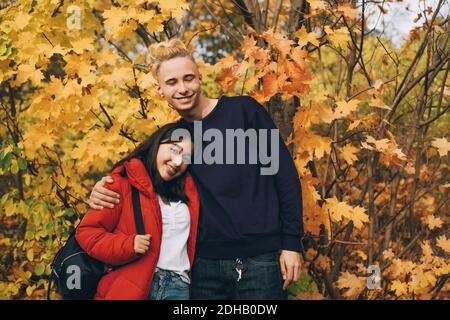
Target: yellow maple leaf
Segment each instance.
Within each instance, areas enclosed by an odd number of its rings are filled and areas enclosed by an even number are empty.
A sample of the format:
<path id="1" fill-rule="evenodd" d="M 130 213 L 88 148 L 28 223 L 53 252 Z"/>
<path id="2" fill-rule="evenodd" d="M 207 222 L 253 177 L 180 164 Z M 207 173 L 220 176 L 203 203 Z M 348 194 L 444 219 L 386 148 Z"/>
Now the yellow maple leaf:
<path id="1" fill-rule="evenodd" d="M 168 10 L 170 11 L 176 8 L 186 9 L 190 6 L 189 5 L 186 1 L 182 0 L 165 0 L 161 1 L 158 1 L 158 6 L 163 10 Z"/>
<path id="2" fill-rule="evenodd" d="M 86 37 L 78 40 L 71 41 L 72 47 L 75 52 L 79 54 L 83 53 L 84 50 L 90 51 L 94 50 L 93 41 L 93 39 L 91 38 Z"/>
<path id="3" fill-rule="evenodd" d="M 360 229 L 362 228 L 364 223 L 369 221 L 368 215 L 364 212 L 366 212 L 365 208 L 358 206 L 353 208 L 352 209 L 350 212 L 349 218 L 352 222 L 353 221 L 355 228 Z"/>
<path id="4" fill-rule="evenodd" d="M 272 46 L 279 50 L 283 57 L 290 53 L 291 47 L 294 42 L 292 40 L 288 39 L 283 35 L 279 33 L 275 33 L 273 27 L 269 30 L 264 32 L 263 34 L 263 38 Z"/>
<path id="5" fill-rule="evenodd" d="M 247 92 L 251 91 L 257 86 L 259 82 L 259 78 L 255 76 L 250 76 L 252 77 L 247 77 L 247 79 L 245 81 L 245 88 Z"/>
<path id="6" fill-rule="evenodd" d="M 320 42 L 319 41 L 320 35 L 314 32 L 309 32 L 309 34 L 304 26 L 301 27 L 301 28 L 294 33 L 294 36 L 298 38 L 298 44 L 301 48 L 309 43 L 313 44 L 315 46 L 319 46 Z"/>
<path id="7" fill-rule="evenodd" d="M 253 51 L 257 49 L 256 44 L 256 40 L 252 37 L 254 36 L 245 36 L 243 41 L 241 45 L 241 50 L 245 53 L 245 57 L 246 57 L 250 56 Z"/>
<path id="8" fill-rule="evenodd" d="M 324 30 L 325 30 L 326 33 L 328 38 L 334 46 L 339 47 L 343 47 L 347 44 L 345 43 L 350 40 L 348 31 L 347 29 L 343 27 L 335 30 L 332 30 L 329 26 L 325 26 Z"/>
<path id="9" fill-rule="evenodd" d="M 137 83 L 140 88 L 143 89 L 154 88 L 154 87 L 157 83 L 156 79 L 155 79 L 151 73 L 146 73 L 148 74 L 142 73 L 138 76 L 137 81 Z"/>
<path id="10" fill-rule="evenodd" d="M 347 271 L 346 271 L 342 273 L 341 274 L 337 282 L 337 287 L 340 289 L 347 289 L 343 296 L 352 299 L 357 297 L 361 292 L 364 288 L 366 284 L 366 278 L 364 277 L 359 277 Z"/>
<path id="11" fill-rule="evenodd" d="M 434 138 L 433 143 L 432 141 L 432 146 L 437 148 L 439 153 L 440 157 L 444 156 L 448 156 L 447 155 L 450 150 L 450 143 L 447 139 L 443 137 L 444 138 Z"/>
<path id="12" fill-rule="evenodd" d="M 445 252 L 450 253 L 450 239 L 446 239 L 448 238 L 444 235 L 442 235 L 436 239 L 436 242 L 437 246 L 438 246 L 445 251 Z"/>
<path id="13" fill-rule="evenodd" d="M 131 68 L 126 67 L 123 67 L 119 68 L 114 68 L 112 73 L 108 76 L 104 77 L 104 78 L 108 83 L 111 86 L 121 86 L 125 83 L 133 80 L 133 74 Z"/>
<path id="14" fill-rule="evenodd" d="M 387 249 L 382 252 L 384 259 L 389 260 L 393 260 L 391 259 L 395 258 L 395 256 L 394 251 L 393 253 L 392 249 Z"/>
<path id="15" fill-rule="evenodd" d="M 213 67 L 215 72 L 217 72 L 217 73 L 224 70 L 225 69 L 232 69 L 237 63 L 234 58 L 234 57 L 230 55 L 228 56 L 223 58 L 218 61 Z"/>
<path id="16" fill-rule="evenodd" d="M 347 130 L 350 131 L 356 128 L 361 122 L 361 120 L 359 119 L 354 121 L 349 125 L 349 126 Z"/>
<path id="17" fill-rule="evenodd" d="M 345 146 L 341 148 L 341 155 L 348 164 L 353 164 L 357 159 L 356 153 L 359 151 L 359 148 L 355 147 L 350 144 L 346 144 Z"/>
<path id="18" fill-rule="evenodd" d="M 353 221 L 355 228 L 360 229 L 363 227 L 364 222 L 368 222 L 368 216 L 365 212 L 366 210 L 362 207 L 358 206 L 354 207 L 351 206 L 345 202 L 341 202 L 335 197 L 325 199 L 325 203 L 323 206 L 324 211 L 329 213 L 333 221 L 341 222 L 345 217 L 346 221 Z"/>
<path id="19" fill-rule="evenodd" d="M 50 51 L 48 56 L 50 57 L 54 54 L 57 54 L 66 55 L 66 53 L 70 50 L 66 48 L 61 46 L 60 44 L 57 44 L 53 47 L 52 47 L 51 51 Z"/>
<path id="20" fill-rule="evenodd" d="M 347 102 L 345 101 L 340 101 L 336 103 L 337 107 L 334 111 L 335 117 L 338 118 L 345 117 L 349 115 L 349 114 L 357 109 L 358 105 L 361 101 L 354 99 Z"/>
<path id="21" fill-rule="evenodd" d="M 365 142 L 361 142 L 362 147 L 371 150 L 376 150 L 382 152 L 388 151 L 389 147 L 390 140 L 385 138 L 380 140 L 376 140 L 376 139 L 369 135 L 366 140 Z M 375 144 L 375 147 L 372 146 L 367 143 Z"/>
<path id="22" fill-rule="evenodd" d="M 14 85 L 18 85 L 28 80 L 29 79 L 32 83 L 35 87 L 36 86 L 40 85 L 40 82 L 44 77 L 40 69 L 36 69 L 34 66 L 26 64 L 22 64 L 18 67 L 18 71 L 17 78 L 11 83 Z"/>
<path id="23" fill-rule="evenodd" d="M 139 21 L 140 24 L 144 24 L 144 25 L 151 21 L 155 16 L 155 12 L 147 10 L 143 10 L 140 12 L 135 13 L 132 17 L 136 20 Z"/>
<path id="24" fill-rule="evenodd" d="M 433 258 L 433 250 L 430 244 L 430 242 L 431 241 L 427 240 L 420 244 L 422 251 L 423 256 L 421 257 L 421 261 L 424 263 L 428 264 L 432 262 Z"/>
<path id="25" fill-rule="evenodd" d="M 238 66 L 238 67 L 235 72 L 235 73 L 237 77 L 242 76 L 243 76 L 247 73 L 248 75 L 249 63 L 249 62 L 245 60 L 243 60 Z"/>
<path id="26" fill-rule="evenodd" d="M 97 65 L 100 66 L 107 64 L 113 66 L 116 62 L 119 56 L 115 54 L 112 48 L 108 48 L 99 52 L 95 52 L 93 53 L 96 59 Z"/>
<path id="27" fill-rule="evenodd" d="M 356 19 L 360 13 L 361 15 L 360 10 L 353 8 L 351 4 L 347 3 L 347 4 L 340 5 L 335 11 L 341 14 L 347 18 L 352 19 Z"/>
<path id="28" fill-rule="evenodd" d="M 296 145 L 298 149 L 297 151 L 300 153 L 306 152 L 312 156 L 314 155 L 317 159 L 321 159 L 325 154 L 330 154 L 332 140 L 328 137 L 324 137 L 319 135 L 317 135 L 300 127 L 296 132 L 295 137 Z"/>
<path id="29" fill-rule="evenodd" d="M 408 293 L 408 285 L 405 283 L 398 280 L 394 280 L 391 285 L 390 287 L 395 293 L 395 295 L 399 297 L 403 295 L 407 295 Z"/>
<path id="30" fill-rule="evenodd" d="M 354 252 L 355 254 L 356 255 L 362 259 L 362 260 L 366 261 L 367 259 L 367 255 L 364 251 L 360 250 L 356 250 L 358 251 Z"/>
<path id="31" fill-rule="evenodd" d="M 338 222 L 341 221 L 346 214 L 346 210 L 348 210 L 348 205 L 344 203 L 339 202 L 339 201 L 336 197 L 332 197 L 332 198 L 325 199 L 325 205 L 324 203 L 323 209 L 331 215 L 331 219 Z"/>
<path id="32" fill-rule="evenodd" d="M 443 223 L 442 219 L 439 217 L 435 217 L 434 215 L 430 214 L 422 219 L 423 221 L 428 227 L 431 230 L 442 227 Z"/>
<path id="33" fill-rule="evenodd" d="M 310 4 L 310 8 L 314 10 L 321 10 L 326 9 L 327 5 L 328 4 L 324 1 L 318 0 L 308 0 L 306 1 Z"/>
<path id="34" fill-rule="evenodd" d="M 32 17 L 28 14 L 23 11 L 19 11 L 21 12 L 18 12 L 14 19 L 14 29 L 18 31 L 24 29 L 28 24 Z"/>
<path id="35" fill-rule="evenodd" d="M 128 16 L 126 12 L 121 8 L 119 8 L 112 6 L 110 10 L 105 10 L 102 15 L 105 20 L 104 23 L 106 28 L 110 30 L 110 32 L 114 32 L 122 25 L 123 21 L 127 20 Z"/>

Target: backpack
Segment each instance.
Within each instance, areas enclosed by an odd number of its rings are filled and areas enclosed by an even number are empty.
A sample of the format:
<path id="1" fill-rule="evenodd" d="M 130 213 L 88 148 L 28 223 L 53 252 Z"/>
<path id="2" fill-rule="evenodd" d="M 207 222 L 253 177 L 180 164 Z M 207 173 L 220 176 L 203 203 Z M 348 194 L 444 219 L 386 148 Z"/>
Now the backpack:
<path id="1" fill-rule="evenodd" d="M 75 228 L 64 245 L 57 253 L 51 265 L 51 273 L 48 287 L 47 298 L 50 301 L 50 295 L 52 282 L 56 283 L 56 291 L 61 295 L 63 300 L 90 300 L 94 298 L 100 279 L 109 271 L 117 269 L 123 266 L 114 266 L 108 269 L 106 264 L 88 255 L 79 245 L 75 237 L 76 228 Z M 139 191 L 131 185 L 134 216 L 136 226 L 137 234 L 141 235 L 145 234 L 141 209 L 139 198 Z M 73 282 L 75 275 L 77 278 Z"/>

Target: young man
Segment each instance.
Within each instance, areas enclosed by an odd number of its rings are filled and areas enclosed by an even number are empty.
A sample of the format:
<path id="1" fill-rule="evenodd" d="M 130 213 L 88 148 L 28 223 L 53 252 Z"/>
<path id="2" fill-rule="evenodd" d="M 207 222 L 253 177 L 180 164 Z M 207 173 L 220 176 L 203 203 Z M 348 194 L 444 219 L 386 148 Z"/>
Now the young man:
<path id="1" fill-rule="evenodd" d="M 201 206 L 198 231 L 196 258 L 192 267 L 192 281 L 191 294 L 193 299 L 287 299 L 287 287 L 293 281 L 298 280 L 300 272 L 300 243 L 303 232 L 301 186 L 294 163 L 271 118 L 262 106 L 253 98 L 246 96 L 229 97 L 224 95 L 219 99 L 211 99 L 202 94 L 201 75 L 193 57 L 180 40 L 172 40 L 166 43 L 161 43 L 152 48 L 153 59 L 152 72 L 158 83 L 158 91 L 182 117 L 184 121 L 192 125 L 195 131 L 201 127 L 200 141 L 194 136 L 194 146 L 205 152 L 199 153 L 189 168 L 198 189 Z M 116 194 L 103 186 L 113 180 L 109 177 L 105 177 L 97 182 L 88 201 L 91 207 L 100 209 L 120 202 Z M 242 145 L 233 145 L 237 136 L 248 133 Z M 255 153 L 259 155 L 258 164 L 250 160 Z M 250 142 L 255 135 L 260 138 L 257 144 Z"/>

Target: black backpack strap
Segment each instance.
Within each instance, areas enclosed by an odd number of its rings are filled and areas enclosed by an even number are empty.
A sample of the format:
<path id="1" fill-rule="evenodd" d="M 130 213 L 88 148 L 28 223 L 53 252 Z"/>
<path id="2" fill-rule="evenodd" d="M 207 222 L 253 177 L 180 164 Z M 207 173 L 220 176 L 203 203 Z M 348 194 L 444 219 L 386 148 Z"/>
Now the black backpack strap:
<path id="1" fill-rule="evenodd" d="M 141 205 L 139 197 L 139 190 L 138 190 L 133 186 L 131 186 L 132 192 L 132 197 L 134 216 L 135 222 L 137 233 L 137 234 L 141 235 L 145 235 L 145 230 L 143 222 L 141 207 Z"/>

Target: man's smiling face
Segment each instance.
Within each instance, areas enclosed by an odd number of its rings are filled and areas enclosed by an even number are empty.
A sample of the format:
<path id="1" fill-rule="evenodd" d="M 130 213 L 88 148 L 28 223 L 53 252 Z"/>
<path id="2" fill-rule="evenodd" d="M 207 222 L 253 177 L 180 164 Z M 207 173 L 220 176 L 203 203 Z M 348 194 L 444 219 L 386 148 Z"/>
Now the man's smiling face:
<path id="1" fill-rule="evenodd" d="M 197 64 L 188 57 L 177 57 L 161 63 L 157 76 L 159 93 L 163 95 L 170 105 L 179 112 L 188 111 L 198 107 L 202 89 L 201 82 L 201 76 Z"/>

